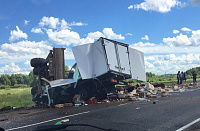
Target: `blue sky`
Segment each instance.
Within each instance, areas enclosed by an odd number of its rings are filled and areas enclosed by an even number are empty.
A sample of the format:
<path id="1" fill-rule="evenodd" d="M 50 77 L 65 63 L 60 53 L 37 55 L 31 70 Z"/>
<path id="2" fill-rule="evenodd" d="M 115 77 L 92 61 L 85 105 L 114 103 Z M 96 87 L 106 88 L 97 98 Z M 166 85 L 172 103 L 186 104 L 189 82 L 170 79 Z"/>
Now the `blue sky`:
<path id="1" fill-rule="evenodd" d="M 65 47 L 66 65 L 72 66 L 75 62 L 70 47 L 95 41 L 101 36 L 119 41 L 128 44 L 133 47 L 144 52 L 145 58 L 146 71 L 150 71 L 157 74 L 172 73 L 176 73 L 178 70 L 185 71 L 190 68 L 199 66 L 200 62 L 200 19 L 199 15 L 200 9 L 200 0 L 145 0 L 103 0 L 99 1 L 87 0 L 75 0 L 71 1 L 67 0 L 29 0 L 21 0 L 17 1 L 9 0 L 0 0 L 0 74 L 24 73 L 27 74 L 31 69 L 29 63 L 31 58 L 36 57 L 46 57 L 49 50 L 53 47 Z"/>

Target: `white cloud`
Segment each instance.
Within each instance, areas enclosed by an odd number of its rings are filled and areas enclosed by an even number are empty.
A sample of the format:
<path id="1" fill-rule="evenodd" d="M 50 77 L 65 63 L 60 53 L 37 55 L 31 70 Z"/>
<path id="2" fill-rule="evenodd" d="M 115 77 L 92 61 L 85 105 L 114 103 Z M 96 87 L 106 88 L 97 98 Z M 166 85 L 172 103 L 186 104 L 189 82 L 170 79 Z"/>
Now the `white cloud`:
<path id="1" fill-rule="evenodd" d="M 78 33 L 73 31 L 71 31 L 68 29 L 63 30 L 59 31 L 53 31 L 52 29 L 48 29 L 46 32 L 48 36 L 50 41 L 59 45 L 66 45 L 68 46 L 72 44 L 76 45 L 79 44 L 80 40 L 80 37 Z"/>
<path id="2" fill-rule="evenodd" d="M 133 9 L 133 5 L 131 5 L 127 8 L 129 9 Z"/>
<path id="3" fill-rule="evenodd" d="M 184 27 L 180 30 L 187 32 L 193 31 L 192 30 L 186 27 Z"/>
<path id="4" fill-rule="evenodd" d="M 128 33 L 124 34 L 127 35 L 132 36 L 134 34 Z"/>
<path id="5" fill-rule="evenodd" d="M 58 31 L 54 31 L 51 29 L 47 29 L 46 32 L 48 36 L 50 41 L 53 43 L 60 45 L 64 45 L 68 46 L 73 45 L 77 45 L 89 43 L 93 43 L 95 40 L 100 38 L 101 37 L 105 37 L 111 39 L 125 39 L 125 37 L 120 34 L 119 35 L 113 32 L 112 28 L 104 28 L 103 31 L 103 33 L 99 31 L 93 32 L 88 33 L 86 38 L 80 38 L 80 35 L 76 32 L 72 31 L 68 29 L 66 29 Z"/>
<path id="6" fill-rule="evenodd" d="M 67 24 L 70 26 L 84 26 L 89 24 L 86 23 L 78 22 L 72 21 L 74 22 Z"/>
<path id="7" fill-rule="evenodd" d="M 145 61 L 145 68 L 148 69 L 152 69 L 156 67 L 151 63 L 147 61 Z"/>
<path id="8" fill-rule="evenodd" d="M 134 5 L 134 9 L 142 9 L 146 11 L 154 11 L 162 13 L 166 13 L 172 10 L 170 9 L 173 8 L 177 6 L 181 6 L 181 2 L 178 1 L 180 0 L 143 0 L 145 1 L 139 4 Z"/>
<path id="9" fill-rule="evenodd" d="M 102 33 L 98 31 L 96 32 L 92 32 L 88 33 L 87 37 L 91 38 L 92 39 L 99 39 L 100 37 L 104 37 L 106 36 Z"/>
<path id="10" fill-rule="evenodd" d="M 185 55 L 187 54 L 180 55 L 176 54 L 158 55 L 148 56 L 146 57 L 145 55 L 145 63 L 146 71 L 149 72 L 149 71 L 160 74 L 160 75 L 166 73 L 164 72 L 169 73 L 176 74 L 176 73 L 178 70 L 185 71 L 194 67 L 195 67 L 199 66 L 200 62 L 200 54 L 196 54 L 190 53 L 190 54 Z M 156 68 L 153 68 L 154 67 Z"/>
<path id="11" fill-rule="evenodd" d="M 173 30 L 174 35 L 175 34 L 179 33 L 179 31 L 177 30 Z"/>
<path id="12" fill-rule="evenodd" d="M 29 25 L 27 24 L 31 21 L 25 20 L 24 19 L 24 24 L 27 25 Z"/>
<path id="13" fill-rule="evenodd" d="M 27 39 L 28 35 L 27 34 L 22 32 L 17 25 L 16 28 L 18 30 L 14 30 L 10 32 L 10 34 L 9 41 L 12 42 L 16 40 L 19 40 L 21 38 Z"/>
<path id="14" fill-rule="evenodd" d="M 182 33 L 179 35 L 175 37 L 169 38 L 171 37 L 165 38 L 163 38 L 163 42 L 168 45 L 173 46 L 200 46 L 200 30 L 196 30 L 198 31 L 192 31 L 192 33 L 191 37 L 186 36 L 188 35 L 183 35 Z"/>
<path id="15" fill-rule="evenodd" d="M 38 33 L 43 34 L 43 30 L 42 32 L 41 28 L 32 28 L 31 32 L 36 33 Z"/>
<path id="16" fill-rule="evenodd" d="M 46 51 L 52 49 L 52 47 L 48 45 L 48 42 L 44 41 L 37 42 L 33 41 L 29 41 L 25 40 L 27 41 L 22 41 L 15 43 L 10 44 L 6 43 L 1 45 L 1 51 L 3 51 L 9 53 L 13 53 L 17 55 L 29 54 L 33 54 L 37 55 L 46 54 Z"/>
<path id="17" fill-rule="evenodd" d="M 163 38 L 163 42 L 167 44 L 167 45 L 174 46 L 187 46 L 192 44 L 190 40 L 187 35 L 183 35 L 181 32 L 181 34 L 175 37 L 169 38 L 171 37 L 165 38 Z"/>
<path id="18" fill-rule="evenodd" d="M 5 67 L 0 67 L 0 74 L 10 74 L 17 73 L 21 72 L 21 70 L 19 66 L 17 65 L 14 64 L 16 63 L 10 63 L 10 64 L 3 66 Z"/>
<path id="19" fill-rule="evenodd" d="M 103 31 L 104 35 L 109 39 L 121 39 L 122 40 L 126 38 L 120 34 L 113 33 L 115 32 L 111 29 L 113 28 L 104 28 Z"/>
<path id="20" fill-rule="evenodd" d="M 152 47 L 156 45 L 153 43 L 148 43 L 150 42 L 145 43 L 141 42 L 139 42 L 134 44 L 131 46 L 136 47 Z"/>
<path id="21" fill-rule="evenodd" d="M 44 27 L 45 26 L 49 26 L 49 28 L 51 28 L 56 29 L 59 24 L 60 24 L 59 19 L 60 18 L 48 17 L 44 16 L 41 20 L 40 19 L 39 26 Z"/>
<path id="22" fill-rule="evenodd" d="M 146 35 L 140 39 L 144 40 L 149 40 L 149 39 L 148 35 Z"/>
<path id="23" fill-rule="evenodd" d="M 61 29 L 70 29 L 70 27 L 69 27 L 67 22 L 63 19 L 61 21 Z"/>

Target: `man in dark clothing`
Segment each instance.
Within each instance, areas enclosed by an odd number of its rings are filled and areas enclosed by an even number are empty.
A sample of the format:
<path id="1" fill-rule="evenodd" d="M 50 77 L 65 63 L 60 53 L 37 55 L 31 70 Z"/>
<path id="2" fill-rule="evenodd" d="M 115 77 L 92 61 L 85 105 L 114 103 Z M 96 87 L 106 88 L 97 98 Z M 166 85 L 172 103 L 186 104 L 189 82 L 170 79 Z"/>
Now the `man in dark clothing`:
<path id="1" fill-rule="evenodd" d="M 196 83 L 196 75 L 197 75 L 194 71 L 192 75 L 193 75 L 193 83 Z"/>
<path id="2" fill-rule="evenodd" d="M 180 84 L 180 71 L 178 71 L 177 76 L 177 84 Z"/>

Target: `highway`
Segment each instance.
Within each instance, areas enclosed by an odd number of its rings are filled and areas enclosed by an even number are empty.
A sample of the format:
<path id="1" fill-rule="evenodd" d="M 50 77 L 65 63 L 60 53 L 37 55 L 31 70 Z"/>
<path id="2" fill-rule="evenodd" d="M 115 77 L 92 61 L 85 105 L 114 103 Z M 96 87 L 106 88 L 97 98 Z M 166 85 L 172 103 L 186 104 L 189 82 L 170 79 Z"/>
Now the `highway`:
<path id="1" fill-rule="evenodd" d="M 35 130 L 37 126 L 46 125 L 53 125 L 59 121 L 64 120 L 68 124 L 87 124 L 97 126 L 102 128 L 109 129 L 124 131 L 163 131 L 180 131 L 185 130 L 187 131 L 200 129 L 200 90 L 196 89 L 191 89 L 184 92 L 179 92 L 169 93 L 172 95 L 169 97 L 160 97 L 152 99 L 148 99 L 151 101 L 126 101 L 128 100 L 120 101 L 116 101 L 109 103 L 104 103 L 92 105 L 76 107 L 54 108 L 48 108 L 25 110 L 14 111 L 0 112 L 0 126 L 8 131 L 23 130 L 21 131 L 27 130 L 28 131 Z M 94 128 L 88 127 L 80 127 L 79 126 L 66 128 L 72 130 L 86 130 L 84 131 L 93 130 L 99 130 Z"/>

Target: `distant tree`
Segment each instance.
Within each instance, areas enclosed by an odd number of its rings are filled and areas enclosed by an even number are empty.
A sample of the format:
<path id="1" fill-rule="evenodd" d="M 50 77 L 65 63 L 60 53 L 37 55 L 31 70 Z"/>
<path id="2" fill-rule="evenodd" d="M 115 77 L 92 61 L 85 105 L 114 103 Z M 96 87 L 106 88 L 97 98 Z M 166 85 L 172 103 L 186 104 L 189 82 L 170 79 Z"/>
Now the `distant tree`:
<path id="1" fill-rule="evenodd" d="M 10 76 L 6 74 L 2 74 L 4 75 L 1 75 L 0 79 L 0 83 L 4 85 L 11 85 Z"/>
<path id="2" fill-rule="evenodd" d="M 37 76 L 33 74 L 33 71 L 31 71 L 28 76 L 29 76 L 29 85 L 32 87 L 38 86 L 38 76 Z"/>
<path id="3" fill-rule="evenodd" d="M 17 81 L 15 75 L 15 74 L 12 74 L 10 77 L 11 84 L 13 87 L 16 83 L 17 85 Z"/>

